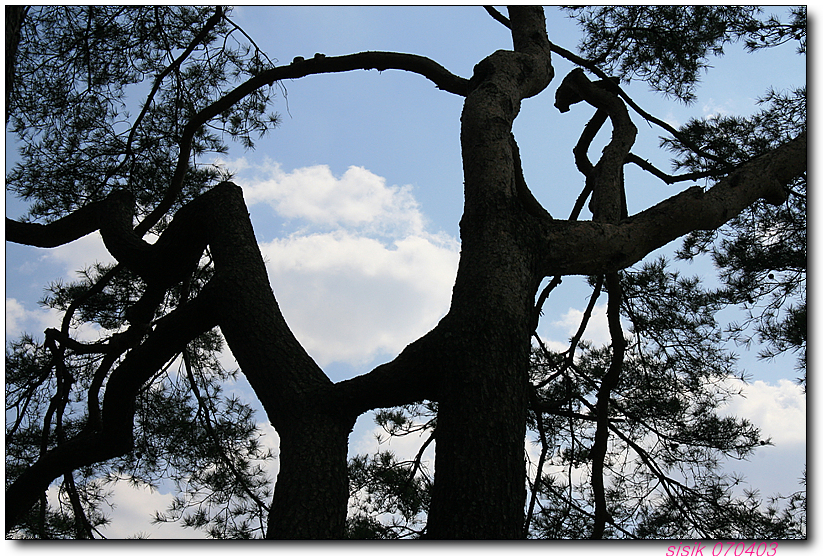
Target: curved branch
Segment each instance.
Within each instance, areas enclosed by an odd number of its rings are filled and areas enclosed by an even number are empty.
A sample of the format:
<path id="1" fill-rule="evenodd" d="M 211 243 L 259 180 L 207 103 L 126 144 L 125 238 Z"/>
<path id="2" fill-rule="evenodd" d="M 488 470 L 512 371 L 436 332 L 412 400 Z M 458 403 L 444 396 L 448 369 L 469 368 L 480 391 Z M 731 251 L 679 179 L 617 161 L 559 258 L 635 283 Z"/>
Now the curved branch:
<path id="1" fill-rule="evenodd" d="M 316 74 L 345 72 L 356 70 L 374 70 L 382 71 L 393 69 L 416 73 L 430 80 L 440 89 L 461 96 L 468 95 L 468 79 L 454 75 L 432 59 L 419 55 L 404 53 L 372 51 L 339 56 L 320 56 L 300 61 L 293 61 L 290 65 L 277 67 L 263 72 L 256 78 L 265 84 L 285 79 L 294 79 Z"/>
<path id="2" fill-rule="evenodd" d="M 722 162 L 720 159 L 705 152 L 692 142 L 686 138 L 668 123 L 650 114 L 644 110 L 615 82 L 616 91 L 619 95 L 633 110 L 647 121 L 656 125 L 669 133 L 691 149 L 696 153 L 715 162 Z M 593 62 L 585 59 L 553 43 L 550 43 L 551 51 L 570 61 L 579 66 L 588 70 L 597 76 L 604 80 L 611 80 L 611 78 Z"/>
<path id="3" fill-rule="evenodd" d="M 45 338 L 54 342 L 60 342 L 63 348 L 67 348 L 78 354 L 107 353 L 110 349 L 110 344 L 106 342 L 98 342 L 87 344 L 71 338 L 68 334 L 53 328 L 47 328 L 44 332 Z"/>
<path id="4" fill-rule="evenodd" d="M 587 199 L 594 189 L 594 167 L 591 163 L 588 157 L 588 150 L 592 141 L 607 118 L 607 114 L 604 110 L 598 109 L 586 126 L 573 150 L 576 165 L 578 169 L 585 177 L 585 186 L 579 195 L 571 212 L 569 220 L 577 220 Z"/>
<path id="5" fill-rule="evenodd" d="M 182 132 L 179 148 L 178 162 L 166 194 L 159 204 L 137 227 L 135 231 L 141 236 L 151 229 L 170 208 L 181 191 L 185 175 L 188 170 L 193 138 L 200 127 L 258 89 L 285 79 L 295 79 L 315 74 L 374 69 L 381 71 L 389 69 L 396 69 L 420 74 L 435 83 L 438 88 L 464 97 L 468 91 L 468 80 L 455 75 L 427 57 L 410 54 L 387 52 L 364 52 L 355 54 L 334 57 L 320 56 L 307 60 L 295 61 L 288 65 L 268 69 L 251 78 L 201 111 L 189 121 Z"/>
<path id="6" fill-rule="evenodd" d="M 369 372 L 335 384 L 333 396 L 344 412 L 355 417 L 367 411 L 379 408 L 392 407 L 429 400 L 438 400 L 437 387 L 438 378 L 443 372 L 441 360 L 438 354 L 448 349 L 444 340 L 449 335 L 444 330 L 444 324 L 442 320 L 437 327 L 405 348 L 395 359 L 379 366 Z"/>
<path id="7" fill-rule="evenodd" d="M 99 229 L 100 224 L 99 220 L 100 216 L 110 211 L 118 199 L 111 195 L 105 199 L 87 205 L 62 218 L 47 224 L 32 223 L 17 221 L 6 217 L 6 240 L 15 243 L 37 247 L 49 248 L 56 247 L 66 244 L 85 236 Z"/>
<path id="8" fill-rule="evenodd" d="M 588 151 L 592 141 L 602 126 L 605 122 L 608 115 L 605 110 L 598 109 L 586 125 L 577 143 L 573 149 L 573 152 L 576 166 L 581 173 L 588 177 L 594 168 L 588 157 Z"/>
<path id="9" fill-rule="evenodd" d="M 139 239 L 158 222 L 171 207 L 182 189 L 184 178 L 188 169 L 194 135 L 200 127 L 258 89 L 285 79 L 295 79 L 316 74 L 375 69 L 379 71 L 394 69 L 420 74 L 430 80 L 440 89 L 462 96 L 468 95 L 468 80 L 453 74 L 429 58 L 419 55 L 389 52 L 364 52 L 336 57 L 320 56 L 269 69 L 251 78 L 196 114 L 184 127 L 179 145 L 178 161 L 168 189 L 160 203 L 133 230 Z M 106 200 L 84 207 L 67 216 L 47 225 L 24 223 L 6 219 L 7 240 L 40 247 L 55 247 L 83 237 L 99 227 L 94 215 L 106 215 Z"/>
<path id="10" fill-rule="evenodd" d="M 96 430 L 87 429 L 71 439 L 47 452 L 17 478 L 6 490 L 6 532 L 13 528 L 38 499 L 54 479 L 72 470 L 122 455 L 132 448 L 133 438 L 134 399 L 139 389 L 146 380 L 150 379 L 155 370 L 180 352 L 180 348 L 199 335 L 214 327 L 215 323 L 212 309 L 217 288 L 205 289 L 195 300 L 177 309 L 157 322 L 154 333 L 142 344 L 130 352 L 109 378 L 104 398 L 102 427 Z"/>
<path id="11" fill-rule="evenodd" d="M 592 83 L 586 76 L 582 69 L 576 68 L 567 75 L 557 90 L 555 106 L 562 112 L 568 111 L 570 105 L 584 100 L 599 110 L 586 127 L 574 151 L 576 162 L 586 177 L 586 187 L 584 191 L 591 190 L 592 196 L 590 207 L 594 220 L 616 223 L 624 216 L 623 166 L 630 149 L 634 142 L 637 131 L 629 116 L 628 111 L 616 92 L 616 84 L 610 79 Z M 603 123 L 606 114 L 611 119 L 613 128 L 612 137 L 595 166 L 591 169 L 585 152 L 592 139 Z"/>
<path id="12" fill-rule="evenodd" d="M 556 219 L 550 222 L 541 222 L 544 246 L 542 276 L 581 274 L 590 275 L 623 269 L 639 261 L 652 251 L 695 230 L 713 230 L 723 225 L 760 198 L 772 203 L 779 203 L 786 199 L 786 184 L 807 171 L 807 139 L 805 131 L 794 139 L 768 153 L 749 161 L 708 190 L 694 186 L 616 224 L 601 222 L 580 222 Z"/>

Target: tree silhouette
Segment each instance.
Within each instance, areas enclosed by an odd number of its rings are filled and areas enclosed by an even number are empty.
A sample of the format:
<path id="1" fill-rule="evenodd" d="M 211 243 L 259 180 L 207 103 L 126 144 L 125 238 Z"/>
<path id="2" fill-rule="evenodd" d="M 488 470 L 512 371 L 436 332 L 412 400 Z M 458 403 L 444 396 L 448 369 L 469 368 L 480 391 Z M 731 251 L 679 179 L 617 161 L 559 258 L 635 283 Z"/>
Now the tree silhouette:
<path id="1" fill-rule="evenodd" d="M 689 461 L 688 446 L 745 454 L 761 441 L 748 424 L 712 418 L 676 425 L 686 407 L 659 407 L 638 398 L 638 390 L 680 388 L 691 379 L 697 405 L 703 382 L 715 377 L 723 356 L 706 349 L 699 365 L 683 377 L 693 359 L 662 349 L 664 335 L 691 335 L 689 347 L 706 348 L 705 323 L 654 321 L 689 316 L 662 304 L 673 295 L 688 292 L 698 312 L 714 302 L 738 302 L 740 279 L 763 296 L 762 274 L 774 268 L 772 250 L 739 253 L 733 244 L 720 244 L 714 256 L 729 273 L 725 299 L 708 299 L 659 265 L 627 270 L 661 246 L 688 235 L 690 251 L 711 249 L 712 234 L 735 219 L 765 221 L 766 204 L 805 215 L 805 89 L 801 122 L 774 130 L 769 140 L 740 120 L 732 133 L 696 122 L 678 131 L 643 111 L 620 86 L 631 78 L 646 79 L 665 93 L 687 101 L 707 55 L 734 39 L 750 40 L 752 48 L 805 37 L 805 11 L 796 11 L 790 24 L 758 19 L 756 9 L 716 7 L 609 8 L 571 11 L 589 31 L 580 56 L 550 42 L 542 7 L 510 7 L 507 18 L 490 7 L 489 12 L 511 31 L 513 50 L 498 50 L 477 63 L 470 78 L 458 77 L 428 57 L 391 52 L 321 55 L 277 66 L 250 43 L 221 7 L 52 7 L 7 10 L 7 126 L 23 141 L 22 160 L 7 176 L 7 187 L 33 203 L 26 221 L 6 220 L 6 240 L 49 249 L 98 231 L 117 265 L 92 268 L 79 284 L 54 286 L 47 302 L 65 312 L 61 330 L 48 329 L 42 345 L 26 337 L 7 351 L 7 422 L 6 531 L 48 537 L 61 528 L 89 538 L 103 518 L 95 512 L 94 473 L 116 470 L 145 478 L 164 465 L 202 472 L 195 478 L 217 493 L 244 501 L 232 536 L 249 536 L 264 529 L 268 538 L 339 538 L 358 529 L 346 520 L 350 472 L 382 471 L 383 483 L 403 487 L 396 476 L 386 478 L 393 461 L 364 461 L 350 471 L 346 445 L 356 417 L 370 410 L 431 403 L 437 451 L 431 488 L 416 480 L 402 498 L 408 517 L 426 508 L 425 538 L 521 538 L 530 533 L 567 536 L 571 515 L 588 517 L 577 534 L 599 538 L 631 526 L 633 536 L 661 534 L 662 517 L 685 516 L 698 532 L 724 530 L 690 511 L 711 495 L 670 478 L 660 460 Z M 447 93 L 465 97 L 460 123 L 464 186 L 460 260 L 449 311 L 436 326 L 389 362 L 359 376 L 334 384 L 300 345 L 279 310 L 239 186 L 196 161 L 207 152 L 225 152 L 224 132 L 252 146 L 254 136 L 277 124 L 277 116 L 265 114 L 272 88 L 284 79 L 368 69 L 407 71 L 429 80 Z M 559 81 L 555 104 L 562 113 L 586 104 L 596 109 L 573 154 L 586 183 L 570 218 L 551 214 L 527 187 L 512 127 L 523 100 L 546 92 L 555 77 L 552 56 L 562 56 L 579 66 Z M 586 345 L 558 355 L 531 343 L 543 303 L 563 275 L 591 275 L 596 292 L 607 292 L 610 347 L 603 352 Z M 250 460 L 263 457 L 246 405 L 218 395 L 216 382 L 225 375 L 214 358 L 224 338 L 280 438 L 279 473 L 272 494 Z M 667 490 L 666 506 L 639 519 L 607 478 L 609 443 L 622 442 Z M 527 498 L 524 441 L 530 426 L 538 435 L 544 460 L 555 447 L 565 447 L 567 461 L 589 465 L 588 510 L 538 473 Z M 692 186 L 636 214 L 628 214 L 623 169 L 631 162 L 671 183 L 709 177 L 712 187 Z M 637 131 L 629 110 L 661 128 L 689 174 L 667 175 L 631 151 Z M 767 314 L 757 330 L 777 347 L 805 346 L 805 282 L 785 276 L 804 301 L 785 322 Z M 76 519 L 65 525 L 48 512 L 43 492 L 61 476 Z M 655 411 L 667 425 L 653 432 L 666 440 L 665 448 L 651 454 L 639 441 L 644 433 L 620 427 L 621 418 L 652 428 Z M 152 85 L 136 119 L 124 114 L 125 87 L 150 77 Z M 71 338 L 73 321 L 98 323 L 109 335 L 92 345 Z M 589 144 L 606 121 L 612 125 L 611 139 L 596 161 L 589 161 Z M 562 437 L 563 418 L 585 422 L 580 442 Z M 805 270 L 805 220 L 793 251 L 795 268 Z M 179 357 L 178 383 L 157 381 Z M 640 350 L 649 340 L 662 346 L 650 360 Z M 636 339 L 626 338 L 620 310 L 629 316 Z M 204 509 L 187 519 L 203 527 L 211 518 Z M 230 517 L 223 515 L 212 534 L 224 535 Z M 157 443 L 175 446 L 173 463 Z M 587 200 L 592 220 L 578 219 Z M 715 509 L 725 494 L 716 488 Z"/>

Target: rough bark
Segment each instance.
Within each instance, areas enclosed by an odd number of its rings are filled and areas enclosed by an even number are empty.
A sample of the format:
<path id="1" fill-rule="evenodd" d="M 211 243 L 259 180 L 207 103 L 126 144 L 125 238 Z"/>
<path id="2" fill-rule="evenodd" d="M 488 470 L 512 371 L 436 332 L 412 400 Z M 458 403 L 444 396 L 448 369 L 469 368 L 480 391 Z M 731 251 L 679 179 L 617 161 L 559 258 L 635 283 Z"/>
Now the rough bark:
<path id="1" fill-rule="evenodd" d="M 303 349 L 288 327 L 277 305 L 239 187 L 224 184 L 230 191 L 221 204 L 210 204 L 208 217 L 220 230 L 208 241 L 215 263 L 215 277 L 222 284 L 220 300 L 215 308 L 221 330 L 245 375 L 264 407 L 280 439 L 280 468 L 269 518 L 268 538 L 340 538 L 344 532 L 348 492 L 347 469 L 347 439 L 356 418 L 329 401 L 333 384 Z M 228 220 L 222 213 L 233 215 Z"/>
<path id="2" fill-rule="evenodd" d="M 546 275 L 592 275 L 626 268 L 643 259 L 647 254 L 695 230 L 717 229 L 760 198 L 777 204 L 786 197 L 785 185 L 807 171 L 807 140 L 805 132 L 773 151 L 749 161 L 708 190 L 694 186 L 616 224 L 601 222 L 556 220 L 541 222 L 542 247 L 540 273 Z"/>
<path id="3" fill-rule="evenodd" d="M 548 85 L 553 75 L 542 9 L 510 9 L 515 52 L 496 52 L 477 65 L 463 109 L 461 134 L 465 187 L 465 205 L 461 228 L 462 249 L 451 309 L 445 320 L 450 323 L 455 339 L 446 355 L 448 363 L 439 382 L 435 478 L 426 536 L 437 539 L 486 538 L 509 539 L 522 537 L 525 500 L 524 442 L 526 419 L 531 309 L 539 280 L 527 223 L 533 219 L 520 199 L 511 130 L 522 99 L 536 94 Z"/>

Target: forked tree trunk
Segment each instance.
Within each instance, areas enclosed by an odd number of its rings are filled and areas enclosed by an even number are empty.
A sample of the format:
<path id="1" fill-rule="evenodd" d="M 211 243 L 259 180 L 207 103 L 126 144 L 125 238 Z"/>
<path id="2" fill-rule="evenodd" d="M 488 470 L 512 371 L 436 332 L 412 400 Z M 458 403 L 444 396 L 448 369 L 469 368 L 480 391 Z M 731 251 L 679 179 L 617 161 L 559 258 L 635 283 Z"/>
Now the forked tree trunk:
<path id="1" fill-rule="evenodd" d="M 358 377 L 334 385 L 314 363 L 290 331 L 277 306 L 239 187 L 221 184 L 180 210 L 156 244 L 150 246 L 131 230 L 131 215 L 117 227 L 117 194 L 48 225 L 6 221 L 7 240 L 46 247 L 63 244 L 99 228 L 114 258 L 163 291 L 198 259 L 207 243 L 214 259 L 215 276 L 201 294 L 157 322 L 146 340 L 132 350 L 107 380 L 102 425 L 49 452 L 6 489 L 7 531 L 16 525 L 54 478 L 67 471 L 125 453 L 131 449 L 135 397 L 143 382 L 199 334 L 218 325 L 281 438 L 281 459 L 267 533 L 270 538 L 340 538 L 344 533 L 348 488 L 346 461 L 348 436 L 357 416 L 369 410 L 430 399 L 438 402 L 435 477 L 426 533 L 432 539 L 522 538 L 526 479 L 524 456 L 530 340 L 535 295 L 541 278 L 557 274 L 596 274 L 625 268 L 664 244 L 695 229 L 715 229 L 761 197 L 778 203 L 785 195 L 783 185 L 806 170 L 806 133 L 771 153 L 753 160 L 706 192 L 696 186 L 618 223 L 553 221 L 528 191 L 520 172 L 519 158 L 511 130 L 523 99 L 540 93 L 553 78 L 543 8 L 531 6 L 509 9 L 514 51 L 497 51 L 478 64 L 468 84 L 427 59 L 407 55 L 366 53 L 283 66 L 250 80 L 199 115 L 202 123 L 264 82 L 317 73 L 393 67 L 424 74 L 442 88 L 466 96 L 460 124 L 466 202 L 461 223 L 461 255 L 450 311 L 433 331 L 409 346 L 396 359 Z"/>

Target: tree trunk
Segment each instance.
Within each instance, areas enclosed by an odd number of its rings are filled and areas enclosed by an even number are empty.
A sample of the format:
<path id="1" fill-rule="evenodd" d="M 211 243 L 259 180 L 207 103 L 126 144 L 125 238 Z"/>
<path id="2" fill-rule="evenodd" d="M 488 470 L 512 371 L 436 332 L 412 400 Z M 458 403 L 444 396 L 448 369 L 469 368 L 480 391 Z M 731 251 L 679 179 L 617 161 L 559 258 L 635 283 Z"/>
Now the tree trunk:
<path id="1" fill-rule="evenodd" d="M 209 243 L 215 262 L 215 278 L 221 286 L 221 303 L 216 306 L 223 335 L 264 408 L 280 438 L 280 467 L 269 517 L 267 537 L 283 539 L 323 539 L 343 537 L 348 497 L 347 456 L 347 440 L 357 415 L 342 412 L 339 404 L 331 402 L 333 384 L 306 352 L 288 327 L 276 302 L 240 188 L 231 184 L 222 184 L 227 193 L 221 195 L 221 202 L 208 205 L 212 212 L 208 218 L 219 232 L 212 234 Z"/>
<path id="2" fill-rule="evenodd" d="M 462 263 L 451 314 L 456 325 L 448 328 L 456 339 L 449 353 L 443 354 L 447 361 L 439 384 L 435 474 L 427 531 L 428 538 L 477 539 L 514 539 L 522 536 L 525 483 L 524 444 L 526 420 L 530 333 L 527 324 L 536 286 L 524 270 L 528 259 L 515 251 L 516 245 L 501 239 L 491 256 L 509 259 L 509 271 L 500 271 L 508 265 L 502 261 L 469 261 Z"/>
<path id="3" fill-rule="evenodd" d="M 705 193 L 697 186 L 619 222 L 580 222 L 553 220 L 530 194 L 520 171 L 519 157 L 511 130 L 523 99 L 540 93 L 554 77 L 542 7 L 513 7 L 509 11 L 514 50 L 496 52 L 477 64 L 470 82 L 450 75 L 441 66 L 411 55 L 372 53 L 326 58 L 275 68 L 250 80 L 207 108 L 186 126 L 190 137 L 206 121 L 262 84 L 277 79 L 369 67 L 396 67 L 424 75 L 446 90 L 467 95 L 460 124 L 466 200 L 461 225 L 461 256 L 450 311 L 437 328 L 408 347 L 396 359 L 358 377 L 333 385 L 292 335 L 277 305 L 239 187 L 222 183 L 179 211 L 158 242 L 149 247 L 131 228 L 132 217 L 114 209 L 125 201 L 115 194 L 48 225 L 7 222 L 7 240 L 33 245 L 59 245 L 99 227 L 108 247 L 117 260 L 163 292 L 197 261 L 207 243 L 214 259 L 215 278 L 195 299 L 156 322 L 147 340 L 131 351 L 108 379 L 103 407 L 103 426 L 50 452 L 7 489 L 7 532 L 56 477 L 66 471 L 124 453 L 131 447 L 134 397 L 143 383 L 197 335 L 218 325 L 281 439 L 280 468 L 269 519 L 269 538 L 342 538 L 348 500 L 347 439 L 356 417 L 365 411 L 430 399 L 438 402 L 435 476 L 426 535 L 436 539 L 522 538 L 526 477 L 524 449 L 527 410 L 530 339 L 535 295 L 542 277 L 558 274 L 599 274 L 628 267 L 653 250 L 694 229 L 716 229 L 760 197 L 777 203 L 786 195 L 782 185 L 806 170 L 806 134 L 748 163 Z M 188 167 L 188 146 L 177 169 L 181 177 Z M 118 215 L 126 225 L 115 226 Z"/>
<path id="4" fill-rule="evenodd" d="M 443 323 L 453 336 L 439 383 L 435 475 L 426 537 L 438 539 L 522 539 L 525 501 L 524 443 L 526 423 L 531 314 L 539 281 L 534 248 L 536 239 L 531 230 L 535 217 L 527 212 L 523 190 L 519 186 L 511 128 L 522 98 L 534 95 L 547 86 L 553 75 L 542 7 L 511 8 L 510 13 L 515 52 L 496 52 L 476 66 L 462 114 L 461 140 L 465 183 L 465 205 L 461 228 L 461 258 L 450 311 Z"/>

